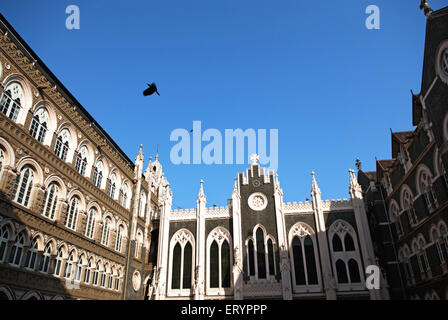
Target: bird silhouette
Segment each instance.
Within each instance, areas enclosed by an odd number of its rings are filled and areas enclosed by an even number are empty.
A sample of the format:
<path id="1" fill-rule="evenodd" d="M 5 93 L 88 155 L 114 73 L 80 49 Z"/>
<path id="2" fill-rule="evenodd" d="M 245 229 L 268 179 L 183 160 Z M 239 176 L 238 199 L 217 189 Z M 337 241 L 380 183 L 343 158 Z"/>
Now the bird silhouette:
<path id="1" fill-rule="evenodd" d="M 147 96 L 151 95 L 155 93 L 160 96 L 160 95 L 157 90 L 157 87 L 155 83 L 150 83 L 152 84 L 146 84 L 148 85 L 148 89 L 147 87 L 143 92 L 143 95 L 146 96 Z"/>

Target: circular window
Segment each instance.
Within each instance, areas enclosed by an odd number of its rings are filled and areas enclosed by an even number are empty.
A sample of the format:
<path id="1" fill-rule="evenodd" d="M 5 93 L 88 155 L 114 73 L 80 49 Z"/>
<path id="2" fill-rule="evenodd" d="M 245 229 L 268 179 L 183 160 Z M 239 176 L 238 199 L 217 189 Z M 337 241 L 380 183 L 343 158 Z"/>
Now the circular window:
<path id="1" fill-rule="evenodd" d="M 264 210 L 267 206 L 268 201 L 266 196 L 262 193 L 256 192 L 258 193 L 254 193 L 248 197 L 248 204 L 251 209 L 255 211 L 260 211 Z"/>
<path id="2" fill-rule="evenodd" d="M 445 84 L 448 84 L 448 41 L 446 41 L 442 43 L 437 52 L 436 63 L 436 71 L 439 76 Z"/>

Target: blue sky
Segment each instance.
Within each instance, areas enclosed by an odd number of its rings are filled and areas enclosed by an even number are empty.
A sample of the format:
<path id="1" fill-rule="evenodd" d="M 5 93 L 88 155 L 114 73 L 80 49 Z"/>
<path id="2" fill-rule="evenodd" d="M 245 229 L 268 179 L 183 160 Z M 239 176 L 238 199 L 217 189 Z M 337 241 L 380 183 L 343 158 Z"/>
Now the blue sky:
<path id="1" fill-rule="evenodd" d="M 173 207 L 194 208 L 200 180 L 204 179 L 208 205 L 225 205 L 232 192 L 233 178 L 248 165 L 173 165 L 168 156 L 175 143 L 168 139 L 175 128 L 191 129 L 193 120 L 201 120 L 203 129 L 215 128 L 224 133 L 224 129 L 279 129 L 279 177 L 286 201 L 303 201 L 309 196 L 311 185 L 310 172 L 314 170 L 324 199 L 348 198 L 349 168 L 355 168 L 355 157 L 360 158 L 366 171 L 375 169 L 375 158 L 390 158 L 390 128 L 399 131 L 412 129 L 410 89 L 420 92 L 426 19 L 418 7 L 420 1 L 360 0 L 327 0 L 315 1 L 293 0 L 184 0 L 110 1 L 100 0 L 64 1 L 1 0 L 0 11 L 43 61 L 110 135 L 131 159 L 135 158 L 139 145 L 143 143 L 146 163 L 159 144 L 159 156 L 174 193 Z M 381 30 L 366 30 L 366 6 L 376 4 L 381 10 Z M 67 30 L 65 8 L 73 4 L 80 7 L 80 30 Z M 142 97 L 147 82 L 157 82 L 161 96 Z M 432 0 L 431 4 L 435 10 L 443 7 L 446 1 Z"/>

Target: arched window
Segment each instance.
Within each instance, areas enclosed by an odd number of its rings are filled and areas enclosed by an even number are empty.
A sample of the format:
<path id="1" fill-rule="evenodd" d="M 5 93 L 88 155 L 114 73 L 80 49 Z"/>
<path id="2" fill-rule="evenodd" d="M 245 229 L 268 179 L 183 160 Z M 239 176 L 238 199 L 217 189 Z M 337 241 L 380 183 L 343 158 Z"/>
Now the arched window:
<path id="1" fill-rule="evenodd" d="M 414 243 L 413 249 L 417 256 L 418 262 L 419 267 L 422 274 L 425 274 L 430 271 L 430 267 L 427 256 L 426 249 L 426 243 L 422 236 Z"/>
<path id="2" fill-rule="evenodd" d="M 189 295 L 192 286 L 193 260 L 193 237 L 191 233 L 185 230 L 179 230 L 173 237 L 171 241 L 171 276 L 170 280 L 171 284 L 171 289 L 178 290 L 182 293 L 182 290 L 186 290 L 185 294 Z"/>
<path id="3" fill-rule="evenodd" d="M 33 116 L 30 128 L 30 135 L 41 143 L 44 142 L 46 132 L 47 132 L 48 117 L 48 113 L 46 109 L 42 108 L 40 108 Z"/>
<path id="4" fill-rule="evenodd" d="M 78 257 L 78 261 L 76 267 L 74 278 L 74 280 L 80 282 L 81 278 L 82 271 L 83 265 L 83 258 L 81 255 Z"/>
<path id="5" fill-rule="evenodd" d="M 92 284 L 96 286 L 98 285 L 98 280 L 99 276 L 100 266 L 98 262 L 97 261 L 95 269 L 93 273 L 93 279 Z"/>
<path id="6" fill-rule="evenodd" d="M 122 189 L 120 191 L 120 202 L 121 206 L 127 208 L 127 201 L 128 193 L 128 189 L 126 184 L 123 184 Z"/>
<path id="7" fill-rule="evenodd" d="M 103 269 L 101 273 L 100 282 L 100 286 L 104 288 L 106 287 L 106 273 L 108 266 L 106 265 Z"/>
<path id="8" fill-rule="evenodd" d="M 115 284 L 114 289 L 117 291 L 119 291 L 120 275 L 120 271 L 118 271 L 115 275 Z"/>
<path id="9" fill-rule="evenodd" d="M 144 218 L 145 217 L 146 207 L 146 198 L 143 192 L 142 191 L 140 198 L 139 209 L 139 213 L 138 213 L 140 217 Z"/>
<path id="10" fill-rule="evenodd" d="M 309 290 L 311 286 L 318 286 L 318 279 L 317 254 L 317 250 L 315 242 L 315 235 L 313 230 L 307 225 L 303 223 L 298 223 L 292 227 L 289 234 L 290 248 L 290 255 L 292 256 L 293 284 L 296 292 L 305 290 L 305 285 L 307 290 Z M 315 291 L 319 289 L 317 287 L 312 290 Z"/>
<path id="11" fill-rule="evenodd" d="M 96 215 L 97 211 L 96 211 L 95 207 L 91 207 L 88 212 L 87 217 L 85 234 L 86 236 L 87 237 L 91 239 L 94 237 L 95 223 Z"/>
<path id="12" fill-rule="evenodd" d="M 413 204 L 413 199 L 411 193 L 407 190 L 406 189 L 403 193 L 402 200 L 402 206 L 405 211 L 406 211 L 409 221 L 411 225 L 415 225 L 418 221 Z"/>
<path id="13" fill-rule="evenodd" d="M 13 82 L 6 87 L 4 91 L 0 100 L 0 111 L 6 115 L 7 117 L 16 122 L 20 111 L 22 106 L 21 105 L 23 101 L 23 90 L 20 84 L 16 82 Z"/>
<path id="14" fill-rule="evenodd" d="M 90 283 L 90 279 L 91 271 L 94 267 L 94 263 L 93 259 L 90 259 L 87 267 L 84 274 L 84 281 L 86 284 Z"/>
<path id="15" fill-rule="evenodd" d="M 396 230 L 397 232 L 397 234 L 400 238 L 404 233 L 404 232 L 400 216 L 400 212 L 397 204 L 395 201 L 391 203 L 390 210 L 391 221 L 395 223 Z"/>
<path id="16" fill-rule="evenodd" d="M 99 161 L 96 166 L 94 170 L 93 181 L 93 183 L 96 187 L 100 188 L 101 187 L 103 172 L 103 163 L 100 161 Z"/>
<path id="17" fill-rule="evenodd" d="M 14 244 L 11 249 L 10 257 L 9 261 L 11 265 L 18 266 L 20 266 L 21 261 L 23 253 L 23 250 L 25 238 L 23 232 L 22 232 L 17 235 L 17 236 Z"/>
<path id="18" fill-rule="evenodd" d="M 47 190 L 46 189 L 45 198 L 44 196 L 45 202 L 43 208 L 43 215 L 48 218 L 52 220 L 54 220 L 55 216 L 58 199 L 59 189 L 57 184 L 55 183 L 51 183 Z"/>
<path id="19" fill-rule="evenodd" d="M 84 176 L 86 171 L 87 163 L 88 152 L 86 147 L 84 146 L 82 146 L 79 151 L 76 157 L 75 168 L 77 172 Z"/>
<path id="20" fill-rule="evenodd" d="M 123 251 L 122 250 L 122 240 L 124 232 L 124 227 L 121 225 L 120 225 L 117 230 L 116 237 L 115 246 L 115 250 L 119 252 Z"/>
<path id="21" fill-rule="evenodd" d="M 209 288 L 221 290 L 231 287 L 231 273 L 230 240 L 230 234 L 223 228 L 217 226 L 210 234 L 207 239 L 208 253 L 209 257 L 207 262 L 208 266 L 207 271 Z"/>
<path id="22" fill-rule="evenodd" d="M 268 261 L 269 271 L 269 275 L 273 276 L 275 275 L 275 271 L 274 254 L 274 245 L 272 239 L 268 239 Z"/>
<path id="23" fill-rule="evenodd" d="M 107 182 L 107 194 L 112 198 L 114 198 L 116 186 L 116 177 L 115 173 L 112 173 L 110 177 Z"/>
<path id="24" fill-rule="evenodd" d="M 44 273 L 48 273 L 49 269 L 49 266 L 51 258 L 51 245 L 49 244 L 47 244 L 44 250 L 42 258 L 40 263 L 39 270 Z"/>
<path id="25" fill-rule="evenodd" d="M 33 171 L 30 167 L 26 166 L 27 167 L 22 168 L 20 174 L 16 178 L 12 193 L 13 197 L 12 197 L 14 201 L 26 207 L 28 206 L 32 188 L 34 175 Z"/>
<path id="26" fill-rule="evenodd" d="M 102 232 L 101 243 L 106 246 L 110 245 L 109 244 L 110 233 L 111 225 L 112 222 L 110 217 L 106 217 L 104 220 L 103 230 Z"/>
<path id="27" fill-rule="evenodd" d="M 38 251 L 38 243 L 37 239 L 34 239 L 31 246 L 28 250 L 26 255 L 25 264 L 25 268 L 27 268 L 33 270 L 35 269 L 36 259 Z"/>
<path id="28" fill-rule="evenodd" d="M 403 267 L 405 273 L 406 281 L 407 279 L 407 284 L 410 285 L 414 282 L 414 276 L 411 264 L 409 259 L 410 257 L 410 252 L 408 247 L 407 246 L 405 247 L 400 249 L 399 254 L 399 260 Z"/>
<path id="29" fill-rule="evenodd" d="M 108 289 L 112 289 L 113 274 L 112 273 L 110 269 L 110 267 L 107 271 L 107 287 Z"/>
<path id="30" fill-rule="evenodd" d="M 54 273 L 55 276 L 60 276 L 62 267 L 63 259 L 63 252 L 62 248 L 60 248 L 57 253 L 55 266 Z"/>
<path id="31" fill-rule="evenodd" d="M 61 159 L 64 161 L 66 161 L 68 151 L 69 147 L 70 135 L 69 131 L 67 129 L 63 129 L 59 134 L 56 141 L 54 153 Z"/>
<path id="32" fill-rule="evenodd" d="M 330 226 L 329 233 L 333 238 L 331 249 L 332 250 L 334 265 L 333 264 L 334 272 L 337 276 L 337 282 L 342 285 L 347 284 L 361 286 L 363 281 L 361 272 L 361 259 L 355 231 L 348 222 L 341 220 L 337 220 Z M 339 290 L 348 290 L 347 286 L 338 287 Z M 340 239 L 337 243 L 333 240 L 336 238 Z"/>
<path id="33" fill-rule="evenodd" d="M 0 230 L 0 262 L 1 264 L 4 260 L 6 255 L 8 245 L 9 237 L 9 232 L 7 227 L 6 226 L 2 226 Z"/>
<path id="34" fill-rule="evenodd" d="M 250 240 L 248 242 L 248 252 L 249 268 L 249 272 L 250 276 L 255 276 L 255 264 L 254 251 L 254 247 L 253 242 L 254 241 Z"/>
<path id="35" fill-rule="evenodd" d="M 338 280 L 338 283 L 345 284 L 343 283 L 348 283 L 348 278 L 347 273 L 346 266 L 345 262 L 339 259 L 339 260 L 336 261 L 336 268 Z"/>
<path id="36" fill-rule="evenodd" d="M 332 244 L 333 242 L 333 250 L 336 252 L 343 251 L 342 243 L 340 238 L 339 235 L 335 234 L 333 237 Z"/>
<path id="37" fill-rule="evenodd" d="M 429 171 L 427 170 L 421 170 L 418 181 L 420 189 L 421 194 L 423 194 L 428 210 L 431 211 L 437 207 L 437 199 L 436 195 L 432 186 L 432 177 Z"/>
<path id="38" fill-rule="evenodd" d="M 74 253 L 72 252 L 69 257 L 65 265 L 64 277 L 67 279 L 70 279 L 72 276 L 74 261 Z"/>
<path id="39" fill-rule="evenodd" d="M 256 240 L 257 256 L 258 278 L 261 279 L 265 279 L 266 277 L 266 257 L 264 239 L 264 233 L 262 229 L 258 228 L 256 232 Z"/>
<path id="40" fill-rule="evenodd" d="M 70 201 L 70 204 L 67 213 L 65 221 L 65 226 L 73 230 L 76 230 L 77 221 L 79 208 L 79 199 L 77 196 L 73 196 Z"/>

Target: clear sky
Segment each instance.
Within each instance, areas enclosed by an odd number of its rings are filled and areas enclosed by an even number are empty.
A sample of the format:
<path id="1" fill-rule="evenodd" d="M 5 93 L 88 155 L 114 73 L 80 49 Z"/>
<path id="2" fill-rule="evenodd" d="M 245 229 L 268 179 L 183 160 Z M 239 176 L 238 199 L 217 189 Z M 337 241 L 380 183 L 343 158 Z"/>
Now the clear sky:
<path id="1" fill-rule="evenodd" d="M 203 129 L 216 128 L 224 134 L 224 129 L 279 129 L 279 177 L 286 201 L 303 201 L 310 195 L 311 183 L 310 172 L 314 170 L 324 199 L 348 198 L 349 168 L 355 169 L 355 158 L 360 157 L 365 171 L 375 170 L 375 156 L 381 159 L 391 157 L 390 128 L 395 131 L 412 130 L 410 89 L 420 93 L 426 18 L 419 9 L 419 0 L 392 1 L 388 0 L 319 0 L 150 0 L 140 1 L 70 0 L 0 0 L 0 11 L 36 53 L 133 161 L 142 143 L 146 160 L 155 153 L 158 143 L 160 160 L 173 190 L 173 207 L 194 208 L 200 180 L 204 178 L 208 205 L 225 205 L 233 190 L 233 177 L 249 165 L 173 165 L 168 155 L 175 144 L 168 138 L 175 128 L 191 129 L 193 120 L 201 120 Z M 365 27 L 366 7 L 373 4 L 381 9 L 380 30 L 369 30 Z M 66 7 L 73 4 L 80 8 L 80 30 L 69 30 L 65 27 Z M 148 82 L 157 82 L 161 96 L 143 97 L 142 92 Z M 435 10 L 447 5 L 443 0 L 433 0 L 429 2 Z"/>

